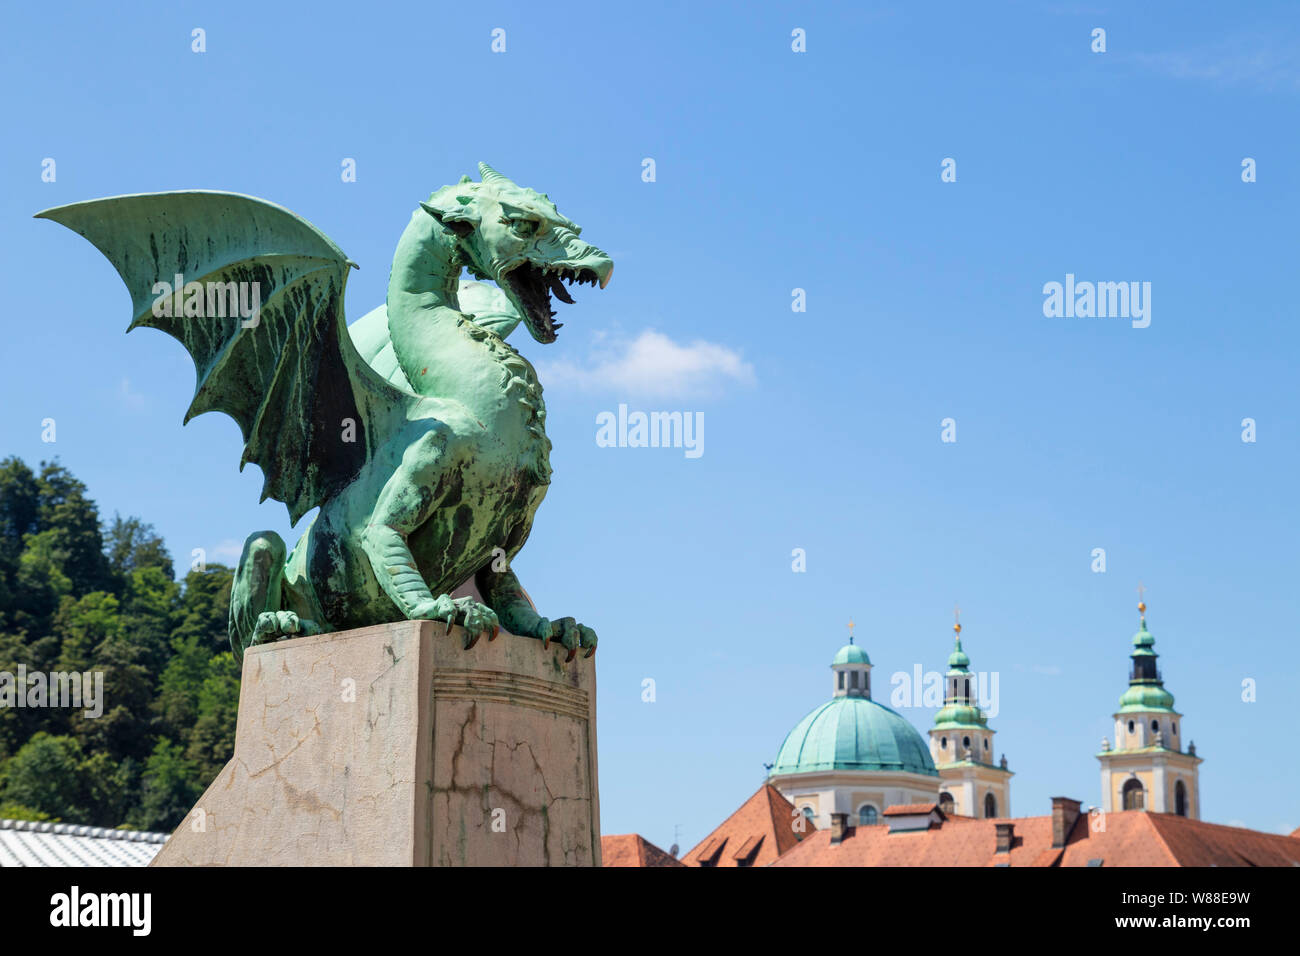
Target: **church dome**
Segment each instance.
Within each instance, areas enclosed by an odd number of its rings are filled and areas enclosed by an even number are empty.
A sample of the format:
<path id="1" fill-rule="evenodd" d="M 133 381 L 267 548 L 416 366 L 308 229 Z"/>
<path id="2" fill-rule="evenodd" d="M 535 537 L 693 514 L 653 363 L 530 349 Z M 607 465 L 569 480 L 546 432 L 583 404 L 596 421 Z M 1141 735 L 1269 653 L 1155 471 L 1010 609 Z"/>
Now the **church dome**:
<path id="1" fill-rule="evenodd" d="M 866 697 L 839 696 L 818 707 L 797 724 L 782 744 L 770 773 L 778 775 L 836 770 L 901 771 L 938 776 L 927 746 L 918 731 L 904 718 L 889 708 Z"/>
<path id="2" fill-rule="evenodd" d="M 966 703 L 954 702 L 945 703 L 935 716 L 934 729 L 959 729 L 964 728 L 987 729 L 987 718 L 979 707 Z"/>
<path id="3" fill-rule="evenodd" d="M 847 664 L 861 664 L 870 665 L 871 663 L 867 654 L 863 648 L 850 642 L 839 649 L 832 662 L 832 666 Z"/>
<path id="4" fill-rule="evenodd" d="M 1173 712 L 1174 696 L 1159 684 L 1132 684 L 1124 693 L 1120 699 L 1120 713 L 1152 711 Z"/>

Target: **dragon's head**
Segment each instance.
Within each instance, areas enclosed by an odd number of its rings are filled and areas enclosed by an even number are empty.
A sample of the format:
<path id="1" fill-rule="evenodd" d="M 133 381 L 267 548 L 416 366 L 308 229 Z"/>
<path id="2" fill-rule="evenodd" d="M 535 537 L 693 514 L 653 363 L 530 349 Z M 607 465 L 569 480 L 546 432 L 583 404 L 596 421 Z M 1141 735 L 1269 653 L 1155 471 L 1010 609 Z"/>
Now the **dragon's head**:
<path id="1" fill-rule="evenodd" d="M 519 313 L 533 338 L 542 343 L 552 343 L 562 323 L 555 322 L 551 304 L 551 295 L 568 304 L 574 303 L 563 282 L 607 286 L 614 266 L 607 254 L 580 239 L 581 228 L 561 215 L 548 196 L 522 187 L 480 162 L 481 182 L 475 183 L 466 175 L 460 183 L 437 190 L 422 207 L 455 235 L 462 261 L 476 278 L 495 281 Z"/>

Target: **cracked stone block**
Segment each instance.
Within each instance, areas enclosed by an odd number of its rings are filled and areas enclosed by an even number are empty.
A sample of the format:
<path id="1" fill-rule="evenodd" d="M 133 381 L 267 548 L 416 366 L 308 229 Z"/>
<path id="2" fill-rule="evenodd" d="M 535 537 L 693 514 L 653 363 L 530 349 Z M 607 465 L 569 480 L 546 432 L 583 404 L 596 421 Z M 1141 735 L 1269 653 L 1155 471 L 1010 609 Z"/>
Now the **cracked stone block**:
<path id="1" fill-rule="evenodd" d="M 250 648 L 245 657 L 234 755 L 152 863 L 156 866 L 219 865 L 423 866 L 500 865 L 599 866 L 599 810 L 597 786 L 594 658 L 564 662 L 565 649 L 505 633 L 465 651 L 461 630 L 430 621 L 411 621 L 295 639 Z"/>

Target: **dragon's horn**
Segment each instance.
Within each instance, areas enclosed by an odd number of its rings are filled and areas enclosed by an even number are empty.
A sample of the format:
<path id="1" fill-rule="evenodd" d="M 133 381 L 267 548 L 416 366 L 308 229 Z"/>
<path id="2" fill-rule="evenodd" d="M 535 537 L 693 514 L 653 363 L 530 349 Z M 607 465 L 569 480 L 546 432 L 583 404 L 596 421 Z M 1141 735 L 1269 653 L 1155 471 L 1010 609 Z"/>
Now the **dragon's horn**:
<path id="1" fill-rule="evenodd" d="M 485 163 L 481 162 L 478 165 L 482 181 L 486 183 L 504 184 L 518 188 L 515 183 Z"/>

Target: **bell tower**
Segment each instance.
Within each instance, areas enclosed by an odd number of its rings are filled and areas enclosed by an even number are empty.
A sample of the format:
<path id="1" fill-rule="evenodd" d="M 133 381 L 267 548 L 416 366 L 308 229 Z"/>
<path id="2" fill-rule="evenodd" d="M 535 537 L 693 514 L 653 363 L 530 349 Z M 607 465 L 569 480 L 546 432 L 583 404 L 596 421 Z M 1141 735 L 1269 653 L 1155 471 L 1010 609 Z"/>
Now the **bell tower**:
<path id="1" fill-rule="evenodd" d="M 940 776 L 940 807 L 945 813 L 982 818 L 1007 817 L 1011 816 L 1010 797 L 1010 779 L 1013 774 L 1008 770 L 1005 754 L 998 765 L 994 764 L 994 730 L 988 725 L 987 716 L 978 705 L 977 676 L 970 671 L 968 657 L 962 647 L 959 609 L 954 609 L 955 647 L 948 660 L 949 669 L 944 678 L 945 693 L 943 706 L 929 732 L 931 754 Z"/>
<path id="2" fill-rule="evenodd" d="M 1115 744 L 1104 738 L 1098 758 L 1101 765 L 1102 811 L 1143 810 L 1167 813 L 1200 819 L 1198 767 L 1203 758 L 1197 757 L 1194 742 L 1182 749 L 1182 716 L 1174 710 L 1174 696 L 1164 688 L 1151 633 L 1147 629 L 1144 599 L 1138 605 L 1140 616 L 1139 630 L 1132 639 L 1131 667 L 1128 690 L 1121 696 L 1119 709 L 1115 714 Z M 1146 590 L 1139 584 L 1140 598 Z"/>

